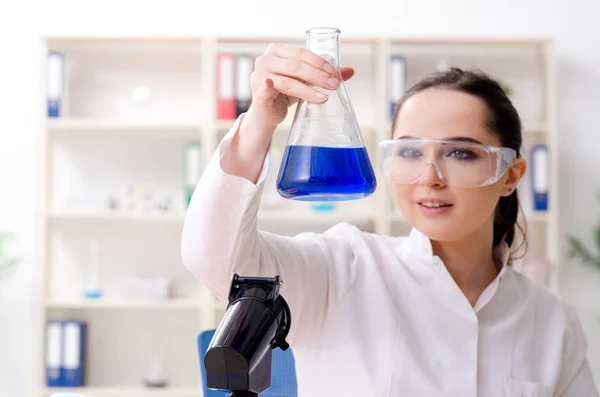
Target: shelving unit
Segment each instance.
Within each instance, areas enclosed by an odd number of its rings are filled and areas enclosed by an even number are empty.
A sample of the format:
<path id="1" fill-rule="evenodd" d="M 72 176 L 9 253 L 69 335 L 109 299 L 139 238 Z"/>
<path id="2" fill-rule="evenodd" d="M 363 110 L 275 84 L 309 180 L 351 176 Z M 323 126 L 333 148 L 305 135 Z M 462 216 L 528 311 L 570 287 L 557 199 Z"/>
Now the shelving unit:
<path id="1" fill-rule="evenodd" d="M 68 388 L 48 389 L 44 390 L 45 395 L 58 392 L 65 392 L 72 393 L 74 392 L 96 397 L 111 397 L 115 396 L 126 397 L 196 397 L 202 395 L 202 389 L 194 388 L 187 389 L 183 388 L 171 388 L 164 390 L 152 390 L 141 388 L 102 388 L 88 387 L 72 389 Z"/>
<path id="2" fill-rule="evenodd" d="M 99 397 L 202 396 L 195 337 L 202 330 L 216 326 L 223 313 L 223 305 L 193 279 L 180 261 L 179 244 L 185 209 L 182 150 L 188 142 L 201 143 L 203 168 L 234 121 L 216 119 L 216 60 L 218 52 L 261 54 L 271 41 L 305 46 L 302 34 L 296 38 L 256 37 L 119 38 L 45 37 L 42 58 L 50 51 L 62 51 L 66 60 L 66 109 L 60 119 L 46 119 L 45 93 L 41 93 L 41 128 L 39 132 L 39 206 L 37 212 L 37 263 L 35 285 L 35 339 L 32 397 L 43 397 L 62 389 L 46 388 L 44 370 L 45 322 L 54 318 L 77 318 L 87 322 L 90 329 L 86 386 L 74 391 Z M 552 154 L 556 149 L 554 43 L 545 39 L 450 39 L 382 37 L 347 37 L 341 32 L 341 62 L 356 68 L 356 76 L 346 83 L 374 166 L 377 168 L 377 142 L 390 136 L 387 72 L 389 55 L 402 54 L 407 59 L 407 86 L 433 70 L 440 58 L 455 66 L 479 67 L 513 86 L 514 100 L 524 121 L 525 157 L 532 143 L 546 142 Z M 279 200 L 273 185 L 266 187 L 259 219 L 259 227 L 288 235 L 302 231 L 322 231 L 340 221 L 351 222 L 364 230 L 388 234 L 407 233 L 410 228 L 393 206 L 388 187 L 376 168 L 378 179 L 377 193 L 362 201 L 339 203 L 333 211 L 317 212 L 309 204 Z M 552 263 L 551 287 L 557 288 L 558 274 L 557 160 L 551 157 L 550 212 L 532 213 L 527 180 L 521 187 L 529 233 L 531 256 L 543 256 Z M 153 277 L 166 276 L 173 280 L 172 297 L 166 301 L 126 300 L 120 295 L 119 282 L 128 277 Z M 87 250 L 91 241 L 99 244 L 100 280 L 105 297 L 93 302 L 82 297 L 81 290 L 88 262 Z M 161 210 L 125 211 L 127 188 L 133 184 L 135 189 L 149 189 L 169 205 Z M 145 388 L 142 383 L 149 362 L 159 356 L 170 385 L 164 389 Z M 293 115 L 293 108 L 275 135 L 273 147 L 282 153 Z M 269 176 L 277 172 L 278 158 L 274 152 Z"/>

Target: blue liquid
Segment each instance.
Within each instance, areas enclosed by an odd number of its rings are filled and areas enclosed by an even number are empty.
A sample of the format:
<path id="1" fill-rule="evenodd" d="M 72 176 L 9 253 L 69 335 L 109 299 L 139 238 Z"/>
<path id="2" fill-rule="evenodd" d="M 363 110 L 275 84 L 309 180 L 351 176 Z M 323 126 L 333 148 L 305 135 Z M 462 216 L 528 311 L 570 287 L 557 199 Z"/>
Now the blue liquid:
<path id="1" fill-rule="evenodd" d="M 289 145 L 285 150 L 281 167 L 278 177 L 277 188 L 280 195 L 286 198 L 304 201 L 337 201 L 358 199 L 366 197 L 376 190 L 376 180 L 372 166 L 365 148 L 344 148 Z"/>

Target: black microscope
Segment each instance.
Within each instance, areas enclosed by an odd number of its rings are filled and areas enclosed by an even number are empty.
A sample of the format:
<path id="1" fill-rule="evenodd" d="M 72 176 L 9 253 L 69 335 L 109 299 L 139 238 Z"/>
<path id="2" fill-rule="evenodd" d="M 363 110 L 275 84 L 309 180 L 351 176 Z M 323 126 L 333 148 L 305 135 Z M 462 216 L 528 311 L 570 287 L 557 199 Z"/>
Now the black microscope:
<path id="1" fill-rule="evenodd" d="M 288 334 L 291 323 L 291 314 L 288 304 L 278 292 L 282 283 L 280 276 L 270 277 L 242 277 L 235 273 L 232 279 L 226 312 L 215 332 L 204 357 L 208 389 L 231 391 L 230 397 L 256 397 L 271 386 L 272 350 L 278 347 L 285 351 L 289 346 L 285 339 Z"/>

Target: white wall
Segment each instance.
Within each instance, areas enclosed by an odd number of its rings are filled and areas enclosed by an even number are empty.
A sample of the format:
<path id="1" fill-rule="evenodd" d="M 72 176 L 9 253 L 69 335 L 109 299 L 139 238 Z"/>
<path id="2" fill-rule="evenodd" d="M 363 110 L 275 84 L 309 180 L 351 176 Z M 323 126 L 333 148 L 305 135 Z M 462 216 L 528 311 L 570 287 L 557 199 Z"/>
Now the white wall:
<path id="1" fill-rule="evenodd" d="M 600 26 L 595 19 L 600 12 L 600 3 L 593 0 L 508 0 L 500 1 L 478 0 L 373 0 L 359 4 L 353 13 L 343 2 L 303 1 L 236 1 L 210 2 L 215 11 L 210 14 L 198 0 L 153 2 L 136 0 L 122 1 L 107 0 L 92 2 L 56 0 L 52 2 L 22 0 L 0 4 L 0 177 L 2 184 L 0 199 L 0 229 L 10 229 L 18 233 L 20 254 L 24 260 L 19 271 L 8 281 L 0 281 L 0 396 L 24 397 L 28 381 L 28 350 L 32 336 L 29 324 L 31 263 L 33 243 L 34 160 L 35 156 L 33 136 L 36 126 L 39 65 L 38 34 L 46 34 L 171 35 L 212 33 L 277 34 L 302 34 L 308 26 L 335 25 L 345 34 L 457 35 L 462 36 L 547 35 L 557 39 L 558 70 L 559 120 L 561 175 L 561 213 L 565 233 L 577 233 L 591 243 L 590 232 L 600 213 L 594 192 L 600 191 L 600 180 L 597 176 L 600 160 L 596 148 L 600 146 L 600 136 L 596 121 L 600 83 Z M 598 294 L 593 292 L 600 284 L 600 273 L 571 264 L 564 274 L 563 295 L 579 309 L 590 339 L 590 360 L 600 381 L 600 335 Z"/>

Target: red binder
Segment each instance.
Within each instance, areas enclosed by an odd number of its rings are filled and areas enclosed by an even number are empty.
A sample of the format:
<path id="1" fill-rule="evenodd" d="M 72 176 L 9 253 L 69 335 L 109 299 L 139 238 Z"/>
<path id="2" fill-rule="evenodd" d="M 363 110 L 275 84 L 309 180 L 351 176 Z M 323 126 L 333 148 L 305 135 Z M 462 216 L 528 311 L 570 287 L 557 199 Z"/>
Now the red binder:
<path id="1" fill-rule="evenodd" d="M 234 120 L 237 116 L 235 89 L 235 61 L 236 55 L 229 53 L 221 53 L 217 55 L 217 120 Z"/>

